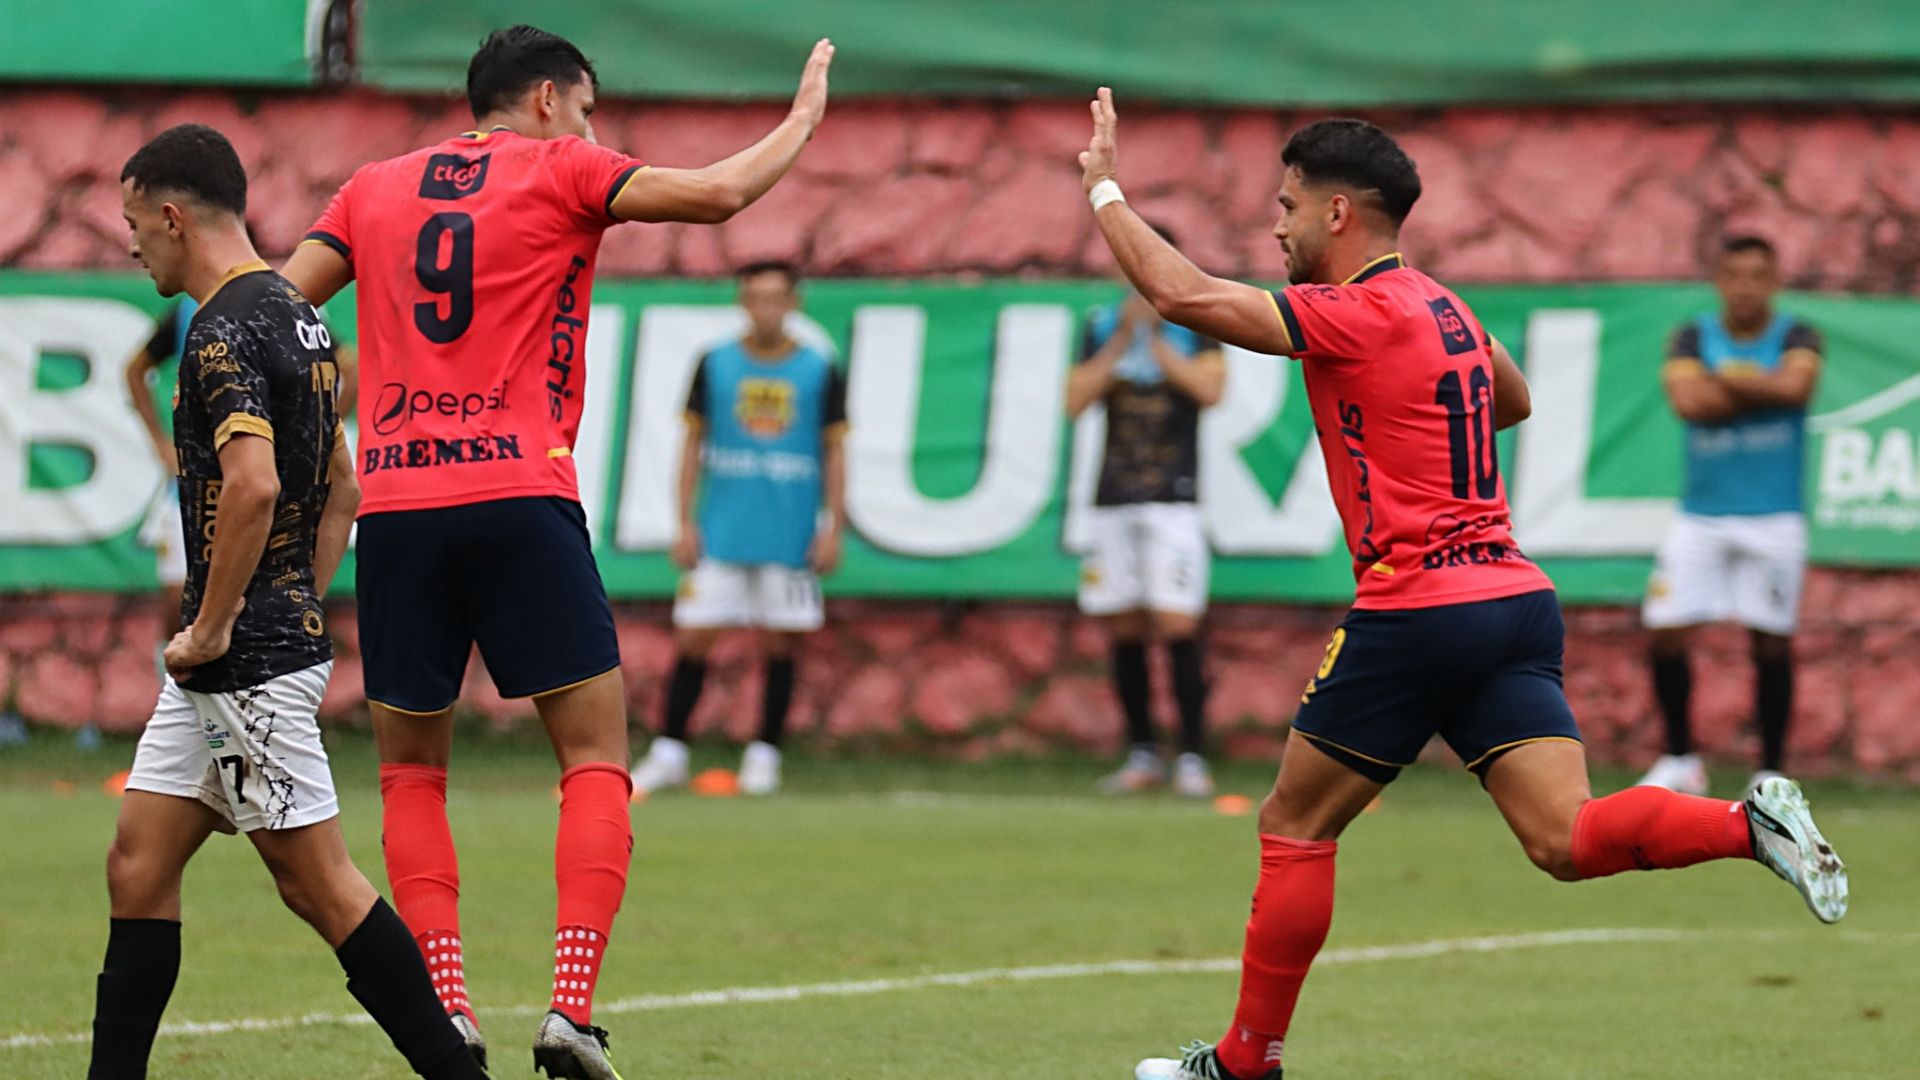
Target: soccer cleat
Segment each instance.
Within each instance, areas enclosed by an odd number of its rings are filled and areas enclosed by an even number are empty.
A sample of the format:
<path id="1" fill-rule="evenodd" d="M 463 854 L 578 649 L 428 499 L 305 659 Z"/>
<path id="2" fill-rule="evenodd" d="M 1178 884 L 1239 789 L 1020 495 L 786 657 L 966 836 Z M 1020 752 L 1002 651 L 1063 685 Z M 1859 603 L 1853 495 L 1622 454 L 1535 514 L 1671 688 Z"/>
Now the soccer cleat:
<path id="1" fill-rule="evenodd" d="M 1775 770 L 1762 769 L 1755 772 L 1750 778 L 1745 789 L 1746 794 L 1750 795 L 1755 791 L 1767 780 L 1775 778 L 1784 778 L 1784 774 Z"/>
<path id="2" fill-rule="evenodd" d="M 1847 913 L 1849 885 L 1845 866 L 1814 823 L 1807 800 L 1797 782 L 1778 776 L 1763 780 L 1743 801 L 1753 841 L 1755 858 L 1800 891 L 1810 910 L 1824 923 L 1836 923 Z"/>
<path id="3" fill-rule="evenodd" d="M 549 1011 L 540 1025 L 533 1044 L 534 1066 L 536 1073 L 542 1072 L 555 1080 L 622 1080 L 610 1061 L 606 1031 L 600 1027 L 578 1025 L 557 1011 Z"/>
<path id="4" fill-rule="evenodd" d="M 1131 750 L 1120 768 L 1102 779 L 1099 786 L 1101 791 L 1108 794 L 1128 794 L 1150 790 L 1163 784 L 1166 779 L 1166 767 L 1154 750 L 1140 745 Z"/>
<path id="5" fill-rule="evenodd" d="M 746 745 L 738 775 L 738 786 L 740 794 L 750 796 L 764 796 L 776 793 L 781 785 L 781 751 L 773 745 L 757 740 Z"/>
<path id="6" fill-rule="evenodd" d="M 1177 758 L 1174 766 L 1172 787 L 1175 794 L 1185 798 L 1206 799 L 1213 797 L 1215 790 L 1213 779 L 1205 759 L 1197 753 L 1182 753 Z"/>
<path id="7" fill-rule="evenodd" d="M 687 745 L 680 740 L 660 735 L 652 741 L 645 756 L 634 765 L 631 771 L 632 784 L 637 791 L 650 793 L 672 787 L 686 786 L 689 775 L 689 753 Z"/>
<path id="8" fill-rule="evenodd" d="M 1195 1041 L 1183 1046 L 1180 1059 L 1158 1058 L 1145 1059 L 1138 1063 L 1134 1071 L 1135 1080 L 1282 1080 L 1282 1069 L 1278 1066 L 1256 1077 L 1240 1078 L 1231 1073 L 1219 1062 L 1213 1045 L 1200 1041 Z"/>
<path id="9" fill-rule="evenodd" d="M 1707 773 L 1699 756 L 1695 754 L 1680 755 L 1662 755 L 1635 786 L 1654 786 L 1693 796 L 1707 795 L 1709 784 Z"/>
<path id="10" fill-rule="evenodd" d="M 487 1047 L 483 1036 L 475 1020 L 470 1016 L 461 1012 L 454 1012 L 449 1014 L 452 1024 L 461 1035 L 472 1057 L 484 1071 L 487 1066 Z"/>

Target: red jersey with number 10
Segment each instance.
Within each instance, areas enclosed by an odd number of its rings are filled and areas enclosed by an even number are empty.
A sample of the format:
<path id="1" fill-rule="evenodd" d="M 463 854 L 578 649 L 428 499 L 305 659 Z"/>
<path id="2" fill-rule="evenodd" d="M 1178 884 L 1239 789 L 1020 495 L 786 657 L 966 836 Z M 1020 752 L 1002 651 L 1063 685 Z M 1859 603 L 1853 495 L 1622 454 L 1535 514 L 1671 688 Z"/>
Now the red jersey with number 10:
<path id="1" fill-rule="evenodd" d="M 1356 577 L 1356 609 L 1408 609 L 1492 599 L 1551 588 L 1551 580 L 1516 547 L 1496 450 L 1491 340 L 1460 298 L 1394 254 L 1374 261 L 1342 285 L 1298 285 L 1272 295 L 1294 355 L 1303 361 L 1306 386 L 1333 493 L 1345 530 Z"/>
<path id="2" fill-rule="evenodd" d="M 330 245 L 349 261 L 358 284 L 361 513 L 432 508 L 526 496 L 579 497 L 572 451 L 581 414 L 591 284 L 602 232 L 613 224 L 613 199 L 642 164 L 638 160 L 574 137 L 539 141 L 496 127 L 360 168 L 340 190 L 306 239 Z"/>

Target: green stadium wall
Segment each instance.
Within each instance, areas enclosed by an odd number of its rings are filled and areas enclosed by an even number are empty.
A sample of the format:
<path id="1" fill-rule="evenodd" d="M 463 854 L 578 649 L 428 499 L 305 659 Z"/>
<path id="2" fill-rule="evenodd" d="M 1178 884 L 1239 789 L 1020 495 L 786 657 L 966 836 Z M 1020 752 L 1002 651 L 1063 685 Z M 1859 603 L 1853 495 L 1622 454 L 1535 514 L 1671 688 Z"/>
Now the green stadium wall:
<path id="1" fill-rule="evenodd" d="M 1400 134 L 1420 164 L 1429 191 L 1406 235 L 1410 257 L 1438 276 L 1459 283 L 1562 283 L 1698 279 L 1722 236 L 1751 230 L 1774 238 L 1795 287 L 1911 295 L 1920 262 L 1920 113 L 1890 107 L 1638 106 L 1425 109 L 1368 113 Z M 667 226 L 615 230 L 602 250 L 603 276 L 714 277 L 751 258 L 793 257 L 818 275 L 1101 277 L 1111 270 L 1080 198 L 1073 156 L 1085 141 L 1085 107 L 1074 101 L 1000 103 L 873 99 L 837 106 L 793 177 L 733 222 L 718 228 Z M 0 177 L 10 208 L 0 219 L 0 266 L 67 271 L 126 267 L 117 189 L 118 165 L 149 134 L 186 119 L 213 124 L 230 134 L 254 177 L 253 218 L 270 255 L 287 252 L 353 166 L 458 132 L 470 120 L 457 102 L 419 96 L 113 89 L 99 91 L 0 89 Z M 969 756 L 1057 747 L 1113 749 L 1118 721 L 1101 678 L 1099 634 L 1060 604 L 861 600 L 833 604 L 834 627 L 808 647 L 795 729 L 819 742 L 894 744 Z M 1920 777 L 1920 683 L 1910 676 L 1920 645 L 1920 585 L 1911 572 L 1830 569 L 1810 582 L 1795 752 L 1798 766 Z M 1268 232 L 1284 134 L 1321 111 L 1128 106 L 1122 86 L 1122 176 L 1134 204 L 1173 227 L 1200 262 L 1221 273 L 1271 280 L 1285 269 Z M 53 594 L 0 597 L 0 699 L 38 723 L 137 728 L 152 700 L 155 611 L 144 597 Z M 1231 751 L 1271 753 L 1338 611 L 1264 606 L 1224 608 L 1214 616 L 1214 714 Z M 1568 685 L 1598 758 L 1638 764 L 1656 749 L 1640 636 L 1630 609 L 1601 607 L 1572 613 Z M 601 139 L 663 164 L 702 164 L 744 144 L 778 121 L 780 106 L 610 102 L 596 116 Z M 1703 641 L 1698 713 L 1708 751 L 1745 759 L 1750 681 L 1738 633 L 1716 632 Z M 670 649 L 662 605 L 633 603 L 620 616 L 634 715 L 652 722 Z M 758 677 L 743 640 L 724 646 L 700 723 L 737 738 L 751 725 Z M 327 712 L 348 719 L 362 711 L 351 607 L 333 617 L 343 659 Z M 466 702 L 501 725 L 524 718 L 525 704 L 500 701 L 475 667 Z"/>

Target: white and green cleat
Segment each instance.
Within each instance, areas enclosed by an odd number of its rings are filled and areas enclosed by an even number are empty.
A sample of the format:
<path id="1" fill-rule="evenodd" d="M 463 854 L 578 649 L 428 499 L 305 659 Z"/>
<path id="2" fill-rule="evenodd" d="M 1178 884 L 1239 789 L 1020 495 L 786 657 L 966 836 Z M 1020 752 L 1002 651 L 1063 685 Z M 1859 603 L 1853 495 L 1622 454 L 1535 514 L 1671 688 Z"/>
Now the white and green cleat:
<path id="1" fill-rule="evenodd" d="M 536 1073 L 543 1072 L 555 1080 L 622 1080 L 610 1061 L 607 1042 L 607 1032 L 599 1027 L 578 1025 L 558 1011 L 548 1011 L 538 1029 L 533 1046 Z"/>
<path id="2" fill-rule="evenodd" d="M 1844 917 L 1848 908 L 1849 884 L 1845 866 L 1813 821 L 1807 800 L 1798 783 L 1781 775 L 1764 779 L 1747 794 L 1744 803 L 1756 858 L 1799 891 L 1811 911 L 1824 923 L 1832 924 Z"/>
<path id="3" fill-rule="evenodd" d="M 1214 1045 L 1196 1040 L 1183 1047 L 1179 1058 L 1149 1058 L 1138 1063 L 1134 1072 L 1135 1080 L 1282 1080 L 1282 1071 L 1278 1064 L 1258 1077 L 1240 1078 L 1231 1073 L 1219 1062 Z"/>

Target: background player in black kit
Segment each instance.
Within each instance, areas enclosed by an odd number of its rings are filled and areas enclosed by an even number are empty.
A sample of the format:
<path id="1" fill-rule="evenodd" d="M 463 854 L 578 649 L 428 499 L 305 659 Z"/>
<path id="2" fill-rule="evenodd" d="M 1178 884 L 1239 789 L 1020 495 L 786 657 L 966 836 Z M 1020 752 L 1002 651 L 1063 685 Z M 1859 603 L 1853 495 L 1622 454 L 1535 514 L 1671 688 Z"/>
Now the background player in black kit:
<path id="1" fill-rule="evenodd" d="M 139 745 L 107 862 L 112 922 L 98 986 L 90 1080 L 141 1078 L 180 963 L 180 887 L 185 864 L 213 831 L 245 831 L 273 875 L 284 902 L 334 947 L 352 992 L 422 1077 L 485 1077 L 440 1007 L 413 937 L 348 857 L 316 714 L 333 662 L 320 600 L 344 552 L 358 492 L 335 405 L 338 371 L 330 337 L 306 297 L 258 259 L 243 227 L 247 178 L 228 140 L 208 127 L 185 124 L 163 132 L 129 159 L 121 175 L 124 213 L 133 235 L 131 254 L 148 268 L 163 296 L 186 291 L 200 303 L 186 338 L 173 417 L 188 568 L 180 631 L 164 650 L 169 677 Z"/>

